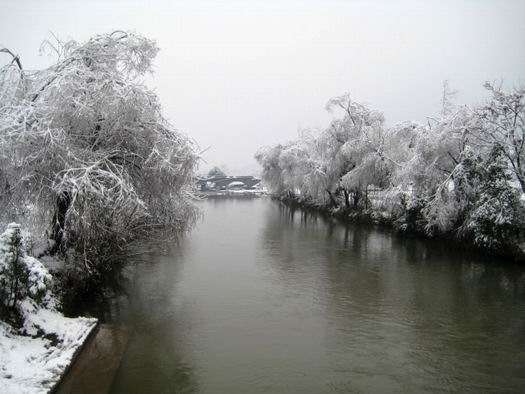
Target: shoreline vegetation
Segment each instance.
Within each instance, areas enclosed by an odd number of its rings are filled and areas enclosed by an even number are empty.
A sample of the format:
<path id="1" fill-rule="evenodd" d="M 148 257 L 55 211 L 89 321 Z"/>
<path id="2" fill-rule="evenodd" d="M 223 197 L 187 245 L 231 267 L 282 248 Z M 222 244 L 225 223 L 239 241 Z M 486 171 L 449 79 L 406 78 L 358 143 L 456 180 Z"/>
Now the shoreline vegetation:
<path id="1" fill-rule="evenodd" d="M 305 200 L 299 197 L 279 196 L 274 194 L 269 196 L 272 200 L 285 205 L 290 208 L 318 214 L 326 217 L 335 219 L 344 224 L 355 224 L 365 226 L 372 226 L 387 232 L 391 232 L 399 237 L 420 239 L 429 242 L 446 243 L 447 247 L 451 246 L 459 252 L 465 252 L 472 253 L 484 259 L 491 257 L 497 258 L 499 261 L 519 264 L 523 263 L 525 257 L 523 255 L 507 254 L 499 252 L 489 251 L 478 245 L 471 243 L 467 243 L 460 239 L 454 237 L 454 234 L 435 234 L 431 236 L 425 232 L 414 228 L 408 229 L 400 229 L 396 227 L 396 222 L 393 218 L 383 215 L 371 209 L 358 211 L 341 207 L 335 208 L 325 205 L 318 204 L 309 200 Z"/>
<path id="2" fill-rule="evenodd" d="M 86 300 L 100 300 L 112 294 L 127 261 L 130 242 L 145 237 L 154 237 L 161 232 L 179 232 L 197 220 L 198 212 L 193 202 L 196 171 L 200 159 L 196 142 L 178 130 L 163 117 L 158 96 L 142 82 L 153 70 L 153 61 L 159 50 L 155 41 L 132 32 L 114 31 L 92 37 L 85 42 L 61 41 L 55 37 L 43 42 L 41 50 L 53 57 L 54 63 L 46 69 L 31 72 L 23 68 L 24 61 L 7 48 L 0 48 L 8 60 L 0 69 L 0 232 L 0 299 L 0 386 L 10 392 L 48 392 L 71 362 L 74 354 L 97 323 L 97 319 L 64 317 L 63 312 Z"/>
<path id="3" fill-rule="evenodd" d="M 366 222 L 393 228 L 397 232 L 434 238 L 452 240 L 489 254 L 523 262 L 525 256 L 525 86 L 508 91 L 489 83 L 484 84 L 490 97 L 479 107 L 456 106 L 453 92 L 446 82 L 443 89 L 442 113 L 438 116 L 429 119 L 427 123 L 407 122 L 386 128 L 382 113 L 352 100 L 348 94 L 329 100 L 327 110 L 338 112 L 327 128 L 320 130 L 301 130 L 297 140 L 271 147 L 263 148 L 254 156 L 263 168 L 262 178 L 272 195 L 286 202 L 326 212 L 346 220 Z"/>

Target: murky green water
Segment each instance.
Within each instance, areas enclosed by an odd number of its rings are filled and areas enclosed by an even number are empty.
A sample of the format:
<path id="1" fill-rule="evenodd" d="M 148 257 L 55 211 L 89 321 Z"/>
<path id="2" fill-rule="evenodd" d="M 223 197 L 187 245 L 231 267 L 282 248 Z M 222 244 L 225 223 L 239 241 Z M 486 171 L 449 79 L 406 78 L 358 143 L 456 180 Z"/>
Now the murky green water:
<path id="1" fill-rule="evenodd" d="M 525 392 L 525 270 L 519 267 L 484 261 L 448 250 L 448 246 L 401 238 L 372 228 L 349 226 L 299 211 L 294 212 L 268 199 L 209 200 L 201 203 L 205 215 L 192 232 L 175 244 L 150 252 L 136 265 L 128 290 L 130 295 L 114 305 L 112 320 L 127 323 L 131 331 L 129 345 L 112 387 L 113 393 L 337 393 L 360 392 Z"/>

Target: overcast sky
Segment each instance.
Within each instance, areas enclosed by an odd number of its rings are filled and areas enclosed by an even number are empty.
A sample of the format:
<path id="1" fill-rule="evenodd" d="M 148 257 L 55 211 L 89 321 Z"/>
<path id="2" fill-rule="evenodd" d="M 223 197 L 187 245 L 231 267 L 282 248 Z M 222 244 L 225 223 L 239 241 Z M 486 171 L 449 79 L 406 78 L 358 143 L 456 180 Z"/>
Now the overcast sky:
<path id="1" fill-rule="evenodd" d="M 150 84 L 159 94 L 166 117 L 178 128 L 194 138 L 202 149 L 212 146 L 204 155 L 203 170 L 212 165 L 225 165 L 232 174 L 258 171 L 253 155 L 259 147 L 288 141 L 296 137 L 298 128 L 325 127 L 332 117 L 323 109 L 329 98 L 349 92 L 354 100 L 365 102 L 385 113 L 389 125 L 404 120 L 422 120 L 439 112 L 443 79 L 450 80 L 452 87 L 459 90 L 459 101 L 472 105 L 483 99 L 482 82 L 504 80 L 507 87 L 525 82 L 525 0 L 358 1 L 312 0 L 290 1 L 108 1 L 9 1 L 1 0 L 0 44 L 19 54 L 26 69 L 36 69 L 48 66 L 52 59 L 39 54 L 40 43 L 52 32 L 62 39 L 87 40 L 90 36 L 114 30 L 132 30 L 156 40 L 161 50 L 155 62 L 155 75 Z"/>

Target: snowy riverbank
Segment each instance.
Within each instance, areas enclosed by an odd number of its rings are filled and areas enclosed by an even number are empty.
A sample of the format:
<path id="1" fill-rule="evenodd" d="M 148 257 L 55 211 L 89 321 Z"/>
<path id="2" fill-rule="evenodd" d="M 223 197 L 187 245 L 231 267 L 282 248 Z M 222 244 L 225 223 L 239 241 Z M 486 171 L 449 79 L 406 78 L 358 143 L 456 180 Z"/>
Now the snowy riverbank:
<path id="1" fill-rule="evenodd" d="M 58 312 L 44 309 L 39 309 L 28 303 L 23 307 L 27 312 L 24 328 L 26 335 L 20 335 L 6 323 L 0 322 L 0 385 L 3 393 L 46 393 L 55 387 L 72 362 L 74 357 L 97 324 L 97 320 L 90 318 L 66 318 Z"/>
<path id="2" fill-rule="evenodd" d="M 89 318 L 66 318 L 57 309 L 58 302 L 52 292 L 52 277 L 45 266 L 37 259 L 28 255 L 19 225 L 13 223 L 8 225 L 6 231 L 0 235 L 0 387 L 1 393 L 47 393 L 57 385 L 85 341 L 97 324 L 97 319 Z"/>

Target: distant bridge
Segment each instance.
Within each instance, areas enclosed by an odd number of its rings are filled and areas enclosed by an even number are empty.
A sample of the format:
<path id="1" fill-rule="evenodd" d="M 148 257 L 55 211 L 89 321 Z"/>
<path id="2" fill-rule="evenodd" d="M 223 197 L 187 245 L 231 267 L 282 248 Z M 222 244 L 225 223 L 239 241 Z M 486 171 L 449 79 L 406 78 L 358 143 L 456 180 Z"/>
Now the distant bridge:
<path id="1" fill-rule="evenodd" d="M 201 178 L 197 180 L 197 185 L 201 187 L 201 191 L 208 190 L 223 190 L 227 188 L 232 182 L 242 182 L 246 188 L 250 189 L 259 184 L 261 180 L 252 176 L 214 176 L 207 178 Z"/>

